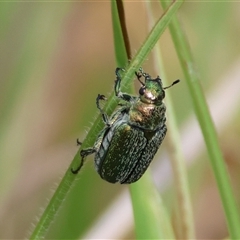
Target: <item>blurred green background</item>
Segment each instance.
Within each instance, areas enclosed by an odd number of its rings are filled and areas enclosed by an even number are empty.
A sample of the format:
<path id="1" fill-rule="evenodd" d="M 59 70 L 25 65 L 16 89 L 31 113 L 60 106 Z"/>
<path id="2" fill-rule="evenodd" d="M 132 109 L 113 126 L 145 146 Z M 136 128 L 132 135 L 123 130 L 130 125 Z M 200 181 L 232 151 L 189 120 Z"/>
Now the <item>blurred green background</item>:
<path id="1" fill-rule="evenodd" d="M 116 68 L 113 43 L 110 2 L 62 2 L 52 1 L 50 2 L 0 2 L 0 9 L 0 123 L 0 238 L 17 239 L 25 238 L 33 227 L 71 161 L 77 150 L 76 138 L 83 139 L 87 131 L 98 113 L 95 104 L 95 99 L 98 93 L 108 95 L 112 90 L 115 77 L 113 72 Z M 192 1 L 184 3 L 179 12 L 179 17 L 189 41 L 204 91 L 210 104 L 219 135 L 219 138 L 234 188 L 236 198 L 240 198 L 239 184 L 240 180 L 239 152 L 240 132 L 240 97 L 238 93 L 240 86 L 240 2 L 216 2 Z M 198 127 L 190 128 L 196 122 L 187 89 L 169 32 L 166 30 L 159 42 L 163 52 L 164 61 L 169 81 L 180 78 L 182 83 L 167 92 L 172 95 L 183 142 L 182 143 L 189 166 L 189 174 L 197 237 L 201 239 L 211 238 L 220 239 L 228 236 L 221 204 L 202 139 L 198 140 L 197 136 Z M 120 227 L 110 235 L 113 239 L 134 238 L 134 233 L 131 213 L 125 205 L 129 206 L 128 186 L 113 185 L 102 181 L 94 169 L 93 157 L 89 157 L 87 163 L 79 176 L 80 180 L 76 183 L 59 213 L 48 234 L 48 238 L 77 238 L 81 231 L 81 238 L 97 235 L 99 229 L 109 235 L 113 225 L 103 225 L 104 221 L 109 218 L 111 223 Z M 148 22 L 144 2 L 125 1 L 124 6 L 131 47 L 133 55 L 141 45 L 148 32 Z M 165 199 L 174 223 L 174 205 L 172 195 L 174 188 L 171 184 L 172 175 L 167 175 L 162 186 L 155 177 L 156 185 L 161 185 L 160 189 Z M 108 207 L 124 196 L 125 200 L 114 206 L 125 216 L 126 227 L 121 227 L 121 218 Z M 152 56 L 142 65 L 145 71 L 154 76 L 162 74 L 154 72 Z M 166 148 L 165 142 L 154 161 L 155 165 L 167 158 L 167 154 L 160 156 Z M 154 17 L 158 17 L 163 13 L 158 3 L 154 2 Z"/>

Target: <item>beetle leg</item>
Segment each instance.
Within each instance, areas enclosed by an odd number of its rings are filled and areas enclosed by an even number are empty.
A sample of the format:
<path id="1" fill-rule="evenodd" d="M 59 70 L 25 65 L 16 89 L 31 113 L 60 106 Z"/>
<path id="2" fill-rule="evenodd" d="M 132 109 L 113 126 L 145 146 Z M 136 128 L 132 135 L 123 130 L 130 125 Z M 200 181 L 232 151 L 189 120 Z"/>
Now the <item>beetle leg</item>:
<path id="1" fill-rule="evenodd" d="M 146 79 L 150 78 L 150 75 L 144 72 L 142 68 L 140 66 L 139 71 L 140 72 L 135 72 L 135 74 L 139 82 L 144 86 L 145 86 L 145 82 L 144 84 L 141 80 L 141 77 L 144 77 Z"/>
<path id="2" fill-rule="evenodd" d="M 109 119 L 107 115 L 100 106 L 99 101 L 102 100 L 106 100 L 106 97 L 103 95 L 98 94 L 97 98 L 96 99 L 96 103 L 97 107 L 99 110 L 102 116 L 103 122 L 108 126 L 110 126 L 109 121 Z"/>
<path id="3" fill-rule="evenodd" d="M 115 72 L 116 74 L 115 87 L 114 85 L 115 94 L 117 97 L 129 102 L 135 97 L 132 97 L 131 95 L 124 93 L 123 94 L 120 90 L 121 81 L 121 77 L 119 73 L 121 71 L 119 70 L 125 71 L 125 70 L 121 68 L 117 68 Z"/>
<path id="4" fill-rule="evenodd" d="M 80 152 L 81 160 L 79 166 L 78 165 L 77 169 L 75 169 L 71 168 L 71 172 L 74 174 L 77 174 L 82 167 L 84 163 L 87 156 L 96 152 L 96 149 L 94 148 L 89 148 L 85 149 Z"/>
<path id="5" fill-rule="evenodd" d="M 121 77 L 119 73 L 121 69 L 122 70 L 124 71 L 124 69 L 118 68 L 116 68 L 115 75 L 116 73 L 115 87 L 114 85 L 115 95 L 118 96 L 119 96 L 120 91 Z"/>
<path id="6" fill-rule="evenodd" d="M 83 143 L 82 142 L 81 143 L 77 137 L 76 143 L 77 141 L 77 146 L 79 146 Z"/>
<path id="7" fill-rule="evenodd" d="M 141 72 L 142 68 L 139 69 L 140 72 L 135 72 L 135 74 L 139 82 L 144 86 L 146 85 L 141 81 L 141 77 L 143 76 L 143 72 L 142 71 Z"/>

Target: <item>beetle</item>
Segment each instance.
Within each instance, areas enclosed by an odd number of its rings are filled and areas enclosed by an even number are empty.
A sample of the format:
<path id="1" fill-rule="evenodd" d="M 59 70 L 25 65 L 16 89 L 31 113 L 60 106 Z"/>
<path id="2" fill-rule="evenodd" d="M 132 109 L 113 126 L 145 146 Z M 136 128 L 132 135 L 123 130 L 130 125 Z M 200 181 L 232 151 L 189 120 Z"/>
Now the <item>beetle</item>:
<path id="1" fill-rule="evenodd" d="M 116 97 L 117 97 L 125 102 L 109 117 L 100 106 L 100 100 L 106 100 L 105 96 L 98 94 L 96 101 L 96 105 L 100 112 L 105 126 L 99 134 L 93 147 L 88 148 L 81 150 L 80 154 L 81 158 L 81 162 L 77 169 L 71 169 L 72 173 L 76 174 L 80 170 L 84 163 L 86 157 L 91 154 L 95 153 L 95 168 L 101 178 L 111 183 L 129 184 L 137 181 L 144 173 L 153 159 L 167 132 L 165 112 L 166 108 L 163 102 L 165 95 L 165 90 L 181 80 L 177 80 L 167 87 L 163 87 L 162 82 L 158 75 L 156 79 L 151 78 L 149 74 L 144 72 L 141 67 L 138 72 L 134 72 L 141 85 L 139 92 L 139 96 L 134 96 L 121 92 L 121 79 L 120 72 L 125 70 L 121 68 L 116 68 L 116 77 L 114 89 Z M 145 83 L 140 79 L 143 77 L 145 78 Z M 82 143 L 77 141 L 79 145 Z"/>

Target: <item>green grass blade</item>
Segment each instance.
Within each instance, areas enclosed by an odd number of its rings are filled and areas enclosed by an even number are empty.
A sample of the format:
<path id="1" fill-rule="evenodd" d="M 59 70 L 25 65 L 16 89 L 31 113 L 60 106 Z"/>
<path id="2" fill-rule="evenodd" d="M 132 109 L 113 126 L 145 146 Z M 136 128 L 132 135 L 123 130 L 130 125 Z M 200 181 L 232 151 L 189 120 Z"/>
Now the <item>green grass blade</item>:
<path id="1" fill-rule="evenodd" d="M 165 212 L 165 209 L 161 202 L 160 196 L 159 196 L 151 179 L 149 172 L 147 172 L 138 182 L 130 186 L 135 222 L 135 228 L 137 239 L 164 239 L 168 238 L 170 239 L 174 239 L 174 234 L 167 216 Z M 153 47 L 156 43 L 166 27 L 171 18 L 171 17 L 180 6 L 182 4 L 178 2 L 178 4 L 171 8 L 170 8 L 168 12 L 162 16 L 151 32 L 146 40 L 130 64 L 128 70 L 125 75 L 125 79 L 130 78 L 142 63 Z M 123 78 L 123 84 L 128 90 L 130 82 L 125 83 Z M 114 47 L 117 48 L 121 53 L 121 48 Z M 118 53 L 116 51 L 116 56 Z"/>
<path id="2" fill-rule="evenodd" d="M 175 239 L 174 233 L 170 223 L 170 220 L 166 212 L 166 208 L 163 204 L 158 191 L 156 189 L 153 182 L 152 183 L 152 178 L 148 170 L 141 179 L 135 183 L 131 185 L 131 195 L 133 203 L 133 208 L 136 230 L 136 239 Z"/>
<path id="3" fill-rule="evenodd" d="M 170 222 L 165 212 L 165 209 L 162 203 L 159 195 L 151 179 L 150 173 L 148 171 L 144 176 L 139 182 L 135 183 L 133 187 L 130 187 L 131 191 L 132 202 L 136 227 L 135 229 L 138 239 L 145 237 L 150 239 L 157 238 L 163 238 L 161 239 L 169 238 L 173 239 L 174 237 L 173 231 L 171 227 Z M 115 53 L 117 61 L 119 64 L 118 58 L 120 60 L 124 60 L 124 65 L 128 65 L 127 64 L 128 57 L 123 58 L 123 53 L 125 53 L 125 44 L 122 44 L 122 42 L 118 43 L 123 38 L 119 38 L 116 36 L 122 36 L 121 31 L 119 27 L 120 24 L 118 20 L 119 18 L 117 14 L 117 20 L 116 17 L 114 22 L 113 20 L 113 26 L 115 41 Z M 111 1 L 113 2 L 112 7 L 117 11 L 115 1 Z M 144 194 L 141 193 L 144 191 Z"/>
<path id="4" fill-rule="evenodd" d="M 186 163 L 184 157 L 183 151 L 180 144 L 180 137 L 179 132 L 176 121 L 176 116 L 173 105 L 172 97 L 172 91 L 168 91 L 165 101 L 167 108 L 167 117 L 168 133 L 167 142 L 169 151 L 168 152 L 173 170 L 175 190 L 175 204 L 176 214 L 175 227 L 175 233 L 177 239 L 195 239 L 195 232 L 194 227 L 193 214 L 188 181 L 187 174 L 187 170 Z M 155 72 L 161 72 L 161 77 L 164 81 L 163 82 L 163 86 L 169 86 L 172 81 L 166 82 L 167 78 L 165 71 L 164 62 L 162 56 L 161 46 L 157 44 L 153 53 L 154 60 L 154 64 Z M 149 25 L 153 25 L 153 10 L 150 2 L 146 2 L 146 6 L 149 24 Z"/>
<path id="5" fill-rule="evenodd" d="M 178 21 L 176 17 L 174 17 L 172 22 L 169 26 L 173 41 L 175 45 L 178 56 L 188 85 L 192 100 L 195 112 L 197 116 L 205 141 L 209 155 L 211 163 L 215 176 L 222 201 L 227 221 L 229 231 L 231 238 L 236 239 L 240 239 L 240 224 L 239 215 L 235 200 L 233 194 L 228 174 L 221 151 L 218 141 L 218 139 L 213 122 L 211 118 L 204 94 L 203 94 L 197 72 L 194 67 L 193 59 L 191 55 L 190 48 L 185 37 Z M 163 7 L 166 8 L 167 4 L 165 1 L 161 1 Z"/>
<path id="6" fill-rule="evenodd" d="M 50 201 L 43 214 L 41 217 L 29 239 L 43 239 L 46 234 L 52 222 L 56 216 L 57 212 L 61 206 L 66 196 L 70 189 L 70 187 L 73 183 L 74 179 L 75 179 L 73 174 L 71 173 L 69 169 L 66 173 L 60 184 L 57 189 Z"/>
<path id="7" fill-rule="evenodd" d="M 194 224 L 190 192 L 187 175 L 187 169 L 182 148 L 180 142 L 180 137 L 176 121 L 176 115 L 173 106 L 171 95 L 171 91 L 168 91 L 165 101 L 167 108 L 167 116 L 168 134 L 167 143 L 169 151 L 168 151 L 173 171 L 174 179 L 174 183 L 176 191 L 176 204 L 176 214 L 177 218 L 176 223 L 175 230 L 177 238 L 182 239 L 195 239 L 195 235 Z M 157 64 L 157 66 L 161 66 L 161 75 L 162 79 L 167 79 L 165 74 L 163 60 L 162 62 L 160 49 L 157 45 L 155 61 Z M 164 86 L 170 85 L 170 82 L 164 84 Z"/>
<path id="8" fill-rule="evenodd" d="M 156 191 L 151 182 L 148 174 L 146 173 L 143 179 L 138 183 L 131 185 L 131 193 L 134 211 L 135 218 L 136 230 L 137 239 L 142 239 L 157 238 L 157 239 L 164 238 L 173 238 L 173 233 L 169 223 L 163 213 L 164 212 L 163 208 L 160 203 L 160 197 L 156 195 Z M 161 35 L 166 27 L 172 16 L 181 5 L 181 2 L 175 2 L 169 9 L 166 14 L 163 15 L 154 27 L 146 40 L 136 55 L 131 62 L 127 72 L 126 71 L 125 79 L 131 79 L 136 69 L 142 64 L 144 60 L 158 40 Z M 125 86 L 127 89 L 130 82 L 127 82 Z M 124 84 L 124 78 L 123 80 L 123 86 Z"/>

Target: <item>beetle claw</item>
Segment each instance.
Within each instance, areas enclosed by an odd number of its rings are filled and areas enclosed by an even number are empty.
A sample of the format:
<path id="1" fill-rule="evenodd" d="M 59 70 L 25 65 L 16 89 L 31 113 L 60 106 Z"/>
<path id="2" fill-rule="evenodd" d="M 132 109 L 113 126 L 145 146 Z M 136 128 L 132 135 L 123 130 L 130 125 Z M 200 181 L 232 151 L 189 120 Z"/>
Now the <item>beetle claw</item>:
<path id="1" fill-rule="evenodd" d="M 77 138 L 76 143 L 77 141 L 77 146 L 83 145 L 81 144 L 83 143 L 79 141 L 79 138 Z"/>

